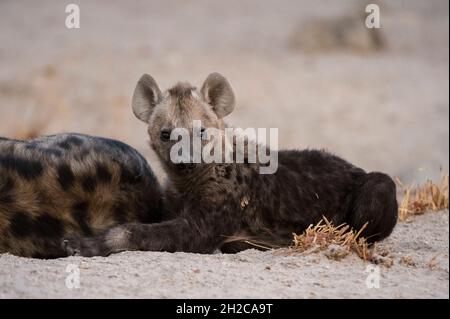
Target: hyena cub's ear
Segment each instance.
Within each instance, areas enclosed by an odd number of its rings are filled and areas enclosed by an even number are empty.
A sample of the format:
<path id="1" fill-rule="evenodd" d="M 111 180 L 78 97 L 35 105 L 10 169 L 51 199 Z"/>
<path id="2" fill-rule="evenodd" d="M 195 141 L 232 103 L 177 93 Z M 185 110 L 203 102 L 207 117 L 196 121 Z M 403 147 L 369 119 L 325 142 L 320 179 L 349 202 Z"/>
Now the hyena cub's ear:
<path id="1" fill-rule="evenodd" d="M 132 101 L 132 105 L 133 111 L 136 117 L 141 120 L 147 123 L 154 108 L 159 101 L 161 97 L 161 92 L 153 77 L 147 74 L 142 75 L 137 84 L 133 96 Z"/>
<path id="2" fill-rule="evenodd" d="M 218 118 L 221 118 L 231 113 L 235 106 L 235 96 L 232 88 L 230 84 L 225 77 L 218 73 L 211 73 L 207 78 L 204 83 L 201 89 L 202 94 L 207 103 L 211 105 Z"/>

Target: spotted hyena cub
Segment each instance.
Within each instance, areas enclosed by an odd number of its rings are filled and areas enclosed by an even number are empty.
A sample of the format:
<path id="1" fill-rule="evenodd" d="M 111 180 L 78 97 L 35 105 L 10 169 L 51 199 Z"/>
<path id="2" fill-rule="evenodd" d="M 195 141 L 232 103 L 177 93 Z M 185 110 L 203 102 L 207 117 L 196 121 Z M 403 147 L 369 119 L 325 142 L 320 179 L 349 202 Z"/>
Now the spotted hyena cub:
<path id="1" fill-rule="evenodd" d="M 278 168 L 274 174 L 260 174 L 261 162 L 252 163 L 247 160 L 243 163 L 174 163 L 171 159 L 171 149 L 177 141 L 170 138 L 175 128 L 186 128 L 192 134 L 193 120 L 201 120 L 203 133 L 205 128 L 215 128 L 222 132 L 226 127 L 223 118 L 232 112 L 235 106 L 235 96 L 229 82 L 220 74 L 214 73 L 209 75 L 199 91 L 188 83 L 180 83 L 162 93 L 152 77 L 144 74 L 136 86 L 133 101 L 133 111 L 138 118 L 148 124 L 151 146 L 155 150 L 167 172 L 172 185 L 167 191 L 171 203 L 179 203 L 172 209 L 175 218 L 156 224 L 131 223 L 112 228 L 99 236 L 81 238 L 77 236 L 70 238 L 64 244 L 69 254 L 78 254 L 86 256 L 103 255 L 125 250 L 177 251 L 210 253 L 219 248 L 225 252 L 236 252 L 250 247 L 248 241 L 260 242 L 273 246 L 281 246 L 290 244 L 293 232 L 301 232 L 325 216 L 335 224 L 347 223 L 355 229 L 359 229 L 368 222 L 363 234 L 371 242 L 383 239 L 391 233 L 396 223 L 397 215 L 396 186 L 390 177 L 385 174 L 376 172 L 368 173 L 342 159 L 323 150 L 290 150 L 278 152 Z"/>
<path id="2" fill-rule="evenodd" d="M 66 256 L 65 250 L 61 245 L 62 239 L 73 234 L 88 236 L 94 236 L 115 225 L 130 222 L 155 222 L 160 220 L 162 207 L 162 192 L 157 180 L 143 157 L 131 147 L 114 140 L 77 134 L 61 134 L 25 141 L 0 138 L 0 253 L 8 252 L 20 256 L 44 258 L 50 258 Z"/>

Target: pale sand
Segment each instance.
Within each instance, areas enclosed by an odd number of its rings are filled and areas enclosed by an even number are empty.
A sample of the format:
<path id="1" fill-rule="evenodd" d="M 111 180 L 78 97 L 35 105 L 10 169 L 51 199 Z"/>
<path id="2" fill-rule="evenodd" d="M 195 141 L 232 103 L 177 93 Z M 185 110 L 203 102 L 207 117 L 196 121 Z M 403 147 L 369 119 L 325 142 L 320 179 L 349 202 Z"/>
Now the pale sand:
<path id="1" fill-rule="evenodd" d="M 139 252 L 125 252 L 107 257 L 96 257 L 92 258 L 72 257 L 54 260 L 40 260 L 16 257 L 11 255 L 0 255 L 0 298 L 449 298 L 449 239 L 448 211 L 417 216 L 410 222 L 401 222 L 390 238 L 381 244 L 392 253 L 394 264 L 391 268 L 380 266 L 379 288 L 367 288 L 368 264 L 355 255 L 350 255 L 340 261 L 331 260 L 322 253 L 307 255 L 289 254 L 284 250 L 264 252 L 249 250 L 233 255 L 219 254 L 207 255 L 183 253 Z M 71 289 L 66 287 L 67 268 L 70 263 L 80 268 L 80 287 Z M 415 265 L 411 266 L 400 263 L 401 256 L 410 256 Z"/>

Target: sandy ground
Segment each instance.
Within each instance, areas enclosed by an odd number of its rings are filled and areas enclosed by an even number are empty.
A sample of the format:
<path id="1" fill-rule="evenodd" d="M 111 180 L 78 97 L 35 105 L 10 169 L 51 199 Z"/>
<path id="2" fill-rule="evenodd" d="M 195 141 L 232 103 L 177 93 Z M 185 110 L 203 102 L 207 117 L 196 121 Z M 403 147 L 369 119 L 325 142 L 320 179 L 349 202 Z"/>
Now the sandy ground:
<path id="1" fill-rule="evenodd" d="M 415 217 L 412 221 L 400 223 L 392 236 L 381 245 L 390 252 L 395 264 L 389 268 L 380 265 L 379 272 L 379 287 L 368 288 L 367 283 L 377 283 L 368 279 L 371 264 L 364 262 L 355 255 L 350 255 L 340 261 L 330 260 L 322 252 L 308 255 L 290 254 L 285 250 L 264 252 L 248 250 L 235 255 L 216 254 L 208 255 L 176 253 L 142 252 L 125 252 L 107 257 L 72 257 L 54 260 L 39 260 L 22 258 L 9 255 L 0 255 L 0 298 L 449 298 L 449 224 L 449 216 L 447 211 Z M 65 282 L 73 283 L 67 269 L 74 266 L 79 267 L 79 288 L 68 289 Z M 410 265 L 401 262 L 403 256 L 410 256 Z"/>
<path id="2" fill-rule="evenodd" d="M 327 41 L 313 35 L 313 43 L 304 40 L 302 31 L 317 19 L 327 36 L 332 33 L 333 21 L 345 17 L 352 19 L 362 13 L 361 1 L 240 0 L 220 1 L 199 0 L 133 1 L 78 0 L 81 11 L 81 28 L 73 31 L 65 28 L 64 2 L 48 0 L 37 1 L 5 0 L 0 2 L 0 136 L 27 137 L 71 131 L 117 138 L 135 147 L 146 156 L 161 180 L 165 176 L 147 144 L 146 128 L 131 114 L 130 99 L 136 82 L 142 73 L 151 73 L 163 88 L 179 80 L 188 80 L 199 87 L 209 72 L 218 71 L 226 75 L 236 90 L 238 105 L 228 121 L 236 127 L 278 127 L 280 148 L 325 148 L 370 171 L 379 170 L 400 178 L 406 183 L 434 179 L 449 168 L 449 61 L 448 0 L 380 1 L 384 46 L 378 51 L 346 45 L 339 36 L 332 47 L 316 49 Z M 7 255 L 0 256 L 0 297 L 382 297 L 448 297 L 448 212 L 417 217 L 410 223 L 401 223 L 385 244 L 391 249 L 396 261 L 392 268 L 381 268 L 381 289 L 367 289 L 365 285 L 365 264 L 353 255 L 338 263 L 320 255 L 302 256 L 283 256 L 278 253 L 249 251 L 234 255 L 201 255 L 128 252 L 105 258 L 84 259 L 74 258 L 46 261 L 19 258 Z M 65 288 L 66 267 L 71 262 L 81 268 L 81 288 L 73 290 Z M 400 255 L 410 255 L 418 263 L 415 267 L 399 264 Z M 366 32 L 348 34 L 364 47 L 367 40 Z M 432 270 L 426 264 L 437 254 L 437 266 Z"/>

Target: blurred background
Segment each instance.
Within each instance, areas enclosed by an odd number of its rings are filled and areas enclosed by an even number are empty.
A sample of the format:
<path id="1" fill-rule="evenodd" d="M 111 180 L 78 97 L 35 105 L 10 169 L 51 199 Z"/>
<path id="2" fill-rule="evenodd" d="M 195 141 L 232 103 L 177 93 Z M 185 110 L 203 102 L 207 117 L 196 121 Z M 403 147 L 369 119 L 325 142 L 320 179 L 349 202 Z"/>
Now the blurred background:
<path id="1" fill-rule="evenodd" d="M 210 72 L 217 71 L 225 75 L 235 88 L 239 104 L 227 122 L 240 127 L 278 127 L 280 148 L 325 148 L 368 170 L 382 170 L 407 182 L 439 178 L 441 169 L 448 173 L 449 153 L 449 3 L 445 0 L 404 0 L 376 1 L 381 11 L 381 28 L 377 30 L 364 28 L 366 2 L 359 0 L 331 0 L 313 1 L 227 0 L 112 1 L 108 0 L 41 1 L 0 0 L 0 137 L 25 138 L 62 132 L 77 132 L 117 138 L 133 146 L 146 156 L 160 177 L 164 177 L 147 143 L 146 127 L 132 115 L 130 100 L 137 80 L 144 73 L 150 73 L 164 89 L 180 80 L 187 80 L 199 87 Z M 78 3 L 81 13 L 81 29 L 67 29 L 65 8 L 68 3 Z"/>

